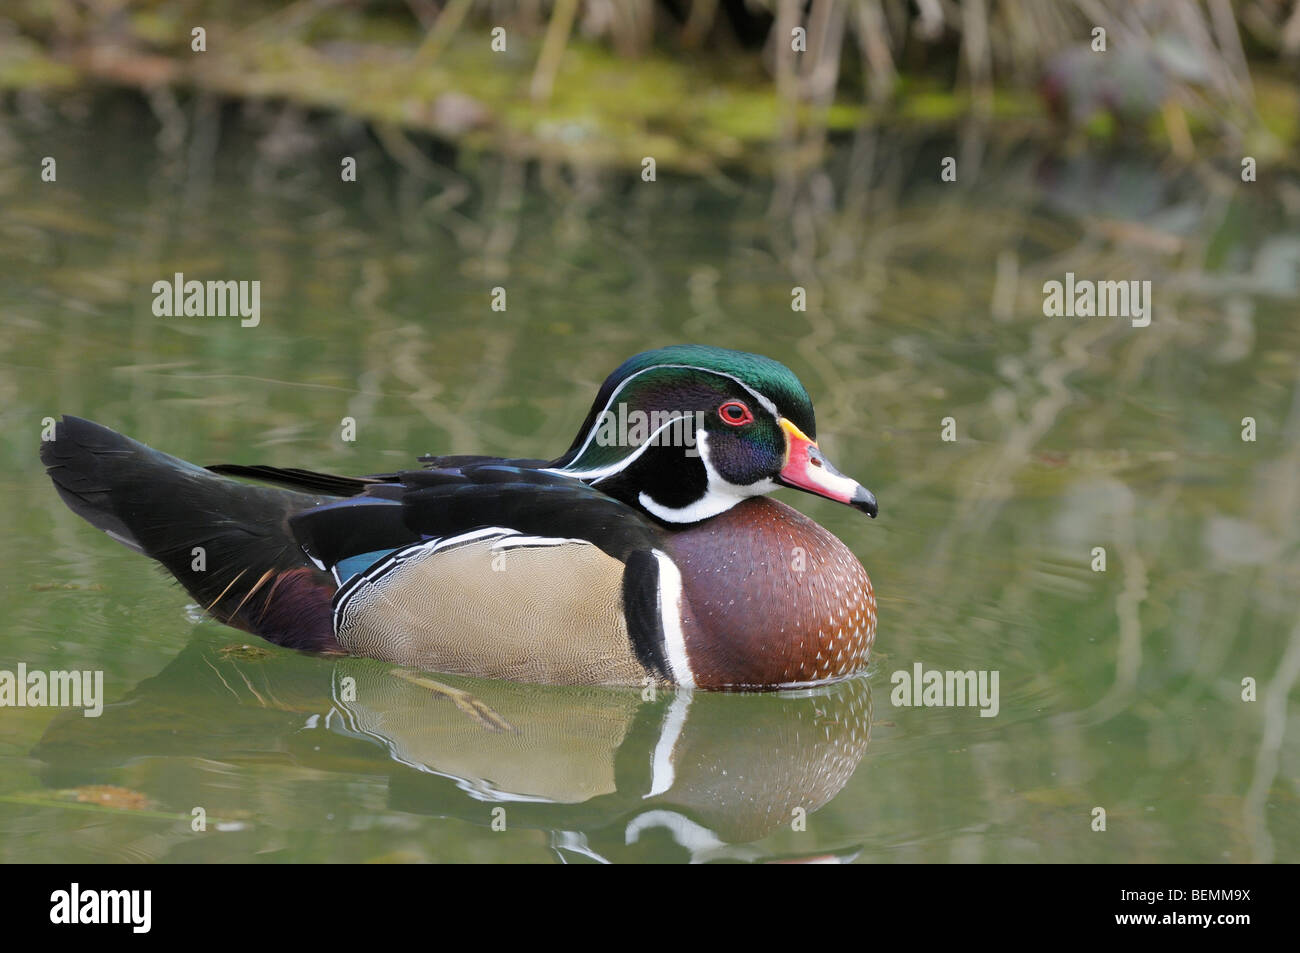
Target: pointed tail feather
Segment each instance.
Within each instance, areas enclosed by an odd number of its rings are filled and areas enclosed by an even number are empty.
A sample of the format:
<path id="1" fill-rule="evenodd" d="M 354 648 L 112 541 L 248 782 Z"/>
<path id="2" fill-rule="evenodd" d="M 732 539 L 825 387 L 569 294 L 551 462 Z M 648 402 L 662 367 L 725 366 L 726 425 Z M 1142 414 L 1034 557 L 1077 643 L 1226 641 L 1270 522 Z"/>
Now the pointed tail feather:
<path id="1" fill-rule="evenodd" d="M 205 609 L 220 620 L 289 647 L 337 652 L 330 615 L 333 580 L 310 563 L 289 530 L 288 517 L 333 498 L 241 483 L 160 452 L 88 420 L 66 415 L 57 425 L 54 440 L 42 443 L 41 458 L 63 501 L 82 518 L 124 544 L 161 562 Z"/>

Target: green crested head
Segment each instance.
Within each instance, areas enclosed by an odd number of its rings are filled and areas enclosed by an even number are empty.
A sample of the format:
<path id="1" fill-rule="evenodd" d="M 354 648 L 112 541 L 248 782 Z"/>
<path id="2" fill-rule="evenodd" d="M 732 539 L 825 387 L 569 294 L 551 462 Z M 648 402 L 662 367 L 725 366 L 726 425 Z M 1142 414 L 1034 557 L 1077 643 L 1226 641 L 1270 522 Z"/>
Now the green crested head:
<path id="1" fill-rule="evenodd" d="M 787 417 L 809 436 L 815 439 L 815 421 L 812 401 L 800 380 L 789 368 L 777 361 L 762 355 L 704 345 L 670 345 L 642 353 L 628 359 L 606 379 L 597 398 L 597 405 L 624 382 L 653 368 L 663 368 L 664 374 L 659 378 L 671 388 L 674 377 L 689 379 L 692 371 L 732 378 L 750 390 L 767 398 L 779 413 Z M 682 371 L 682 375 L 673 375 L 674 370 Z"/>
<path id="2" fill-rule="evenodd" d="M 817 447 L 813 405 L 802 383 L 784 364 L 760 355 L 700 345 L 676 345 L 645 352 L 628 359 L 607 378 L 570 450 L 552 464 L 552 468 L 590 483 L 664 521 L 678 523 L 693 522 L 718 514 L 746 497 L 766 493 L 780 485 L 794 486 L 854 505 L 874 515 L 875 500 L 864 488 L 831 468 Z"/>

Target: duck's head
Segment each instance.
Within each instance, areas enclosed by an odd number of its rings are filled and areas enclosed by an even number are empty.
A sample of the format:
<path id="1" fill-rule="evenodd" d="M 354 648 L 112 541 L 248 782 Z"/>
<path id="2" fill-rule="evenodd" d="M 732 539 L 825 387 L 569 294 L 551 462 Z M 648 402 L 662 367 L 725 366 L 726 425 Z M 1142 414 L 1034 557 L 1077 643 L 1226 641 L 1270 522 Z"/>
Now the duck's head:
<path id="1" fill-rule="evenodd" d="M 787 486 L 845 503 L 875 517 L 878 505 L 871 492 L 833 467 L 817 444 L 813 405 L 800 380 L 781 363 L 759 355 L 699 345 L 678 345 L 645 352 L 627 360 L 607 378 L 570 450 L 552 464 L 552 468 L 598 486 L 605 492 L 669 523 L 692 523 L 720 514 L 744 499 Z"/>

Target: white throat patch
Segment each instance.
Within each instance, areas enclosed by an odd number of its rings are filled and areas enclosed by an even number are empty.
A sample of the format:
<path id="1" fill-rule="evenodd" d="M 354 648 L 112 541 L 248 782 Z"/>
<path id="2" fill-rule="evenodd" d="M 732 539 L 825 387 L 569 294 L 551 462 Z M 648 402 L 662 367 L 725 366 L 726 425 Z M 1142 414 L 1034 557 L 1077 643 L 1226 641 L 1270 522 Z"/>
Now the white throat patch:
<path id="1" fill-rule="evenodd" d="M 709 459 L 708 440 L 707 432 L 700 430 L 696 438 L 700 460 L 704 467 L 707 475 L 706 491 L 702 497 L 683 507 L 673 508 L 659 503 L 642 490 L 638 497 L 638 502 L 645 510 L 661 520 L 671 523 L 693 523 L 718 515 L 747 498 L 765 494 L 777 488 L 777 484 L 772 480 L 766 478 L 750 485 L 739 485 L 731 483 L 716 472 Z"/>

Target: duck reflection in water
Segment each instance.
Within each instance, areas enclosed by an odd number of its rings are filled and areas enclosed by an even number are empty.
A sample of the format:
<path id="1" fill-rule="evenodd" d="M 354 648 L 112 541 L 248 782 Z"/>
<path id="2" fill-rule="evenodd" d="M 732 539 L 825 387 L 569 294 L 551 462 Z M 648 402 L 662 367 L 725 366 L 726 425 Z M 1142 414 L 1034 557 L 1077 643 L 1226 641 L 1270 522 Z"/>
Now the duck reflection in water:
<path id="1" fill-rule="evenodd" d="M 505 817 L 510 829 L 550 830 L 552 847 L 563 860 L 662 859 L 666 851 L 687 853 L 682 859 L 772 859 L 770 851 L 752 843 L 817 811 L 840 793 L 867 751 L 873 709 L 868 679 L 862 676 L 814 688 L 760 695 L 599 687 L 546 687 L 423 673 L 365 659 L 319 660 L 246 646 L 219 647 L 195 640 L 167 669 L 106 708 L 94 726 L 81 717 L 61 716 L 51 724 L 35 753 L 45 764 L 45 782 L 53 787 L 121 782 L 125 767 L 145 756 L 162 759 L 170 799 L 178 804 L 205 803 L 213 816 L 223 813 L 211 794 L 189 793 L 175 766 L 197 759 L 261 763 L 276 758 L 339 777 L 387 775 L 387 811 L 453 817 L 486 827 Z M 834 857 L 818 838 L 818 853 Z"/>

